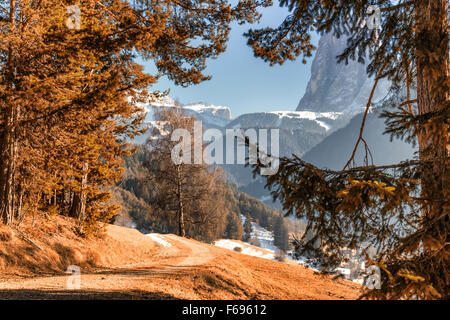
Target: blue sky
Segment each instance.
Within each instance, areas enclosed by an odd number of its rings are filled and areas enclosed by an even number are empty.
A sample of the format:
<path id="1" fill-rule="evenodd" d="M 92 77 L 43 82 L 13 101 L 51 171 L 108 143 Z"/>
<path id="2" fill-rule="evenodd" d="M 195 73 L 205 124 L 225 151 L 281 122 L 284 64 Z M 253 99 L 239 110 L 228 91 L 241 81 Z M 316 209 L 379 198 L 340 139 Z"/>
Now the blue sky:
<path id="1" fill-rule="evenodd" d="M 251 49 L 246 43 L 246 39 L 241 35 L 251 27 L 255 28 L 265 26 L 276 26 L 282 21 L 287 12 L 285 8 L 279 8 L 275 3 L 275 7 L 265 9 L 260 23 L 252 25 L 233 25 L 227 50 L 216 59 L 209 60 L 206 74 L 212 75 L 212 79 L 197 85 L 184 88 L 176 85 L 165 77 L 161 79 L 152 89 L 164 90 L 170 89 L 170 97 L 179 99 L 183 103 L 203 101 L 209 104 L 227 106 L 231 108 L 233 118 L 244 113 L 283 110 L 294 110 L 304 93 L 310 76 L 311 57 L 305 65 L 299 59 L 293 62 L 289 61 L 280 66 L 271 66 L 267 63 L 254 57 Z M 144 62 L 147 71 L 152 72 L 154 68 L 151 62 Z M 318 40 L 318 36 L 313 36 L 313 42 L 316 46 Z"/>

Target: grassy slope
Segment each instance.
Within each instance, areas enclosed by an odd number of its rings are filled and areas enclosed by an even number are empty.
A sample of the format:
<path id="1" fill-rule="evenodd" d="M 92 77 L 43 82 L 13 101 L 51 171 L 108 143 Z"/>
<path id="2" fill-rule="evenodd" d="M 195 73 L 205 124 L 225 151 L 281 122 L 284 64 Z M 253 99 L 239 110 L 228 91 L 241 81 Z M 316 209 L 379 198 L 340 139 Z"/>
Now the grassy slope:
<path id="1" fill-rule="evenodd" d="M 47 221 L 36 221 L 34 228 L 29 220 L 21 226 L 21 231 L 43 249 L 43 251 L 26 242 L 8 228 L 0 227 L 0 298 L 44 298 L 153 299 L 355 299 L 359 295 L 358 286 L 351 282 L 320 275 L 308 268 L 249 256 L 192 240 L 170 235 L 161 236 L 173 246 L 166 248 L 134 230 L 111 225 L 107 227 L 108 231 L 104 239 L 85 239 L 75 236 L 73 232 L 73 222 L 66 218 L 57 217 Z M 68 276 L 63 273 L 68 266 L 74 264 L 82 267 L 82 289 L 78 291 L 66 290 L 65 286 Z"/>

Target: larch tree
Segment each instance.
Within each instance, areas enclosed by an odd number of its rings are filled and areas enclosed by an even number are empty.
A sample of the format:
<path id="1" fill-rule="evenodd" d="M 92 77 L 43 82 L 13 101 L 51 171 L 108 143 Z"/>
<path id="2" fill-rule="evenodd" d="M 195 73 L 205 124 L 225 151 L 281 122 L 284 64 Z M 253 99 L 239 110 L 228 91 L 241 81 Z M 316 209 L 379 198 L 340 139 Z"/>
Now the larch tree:
<path id="1" fill-rule="evenodd" d="M 149 173 L 149 181 L 158 189 L 152 205 L 160 209 L 163 214 L 175 216 L 178 227 L 178 235 L 183 237 L 187 235 L 206 241 L 213 240 L 215 236 L 223 234 L 223 230 L 217 230 L 225 225 L 225 219 L 227 212 L 225 205 L 225 181 L 222 169 L 205 164 L 203 157 L 204 144 L 202 131 L 197 132 L 195 126 L 195 118 L 185 114 L 182 108 L 178 107 L 155 108 L 155 127 L 150 130 L 150 137 L 147 142 L 150 152 L 150 158 L 145 162 Z M 197 160 L 195 154 L 201 152 L 201 158 Z"/>
<path id="2" fill-rule="evenodd" d="M 13 225 L 18 224 L 29 211 L 52 208 L 79 219 L 81 224 L 95 216 L 108 216 L 102 204 L 108 197 L 102 188 L 120 175 L 120 156 L 132 151 L 126 139 L 145 132 L 143 125 L 144 110 L 137 105 L 159 95 L 157 91 L 149 94 L 148 89 L 163 74 L 179 85 L 187 86 L 209 79 L 204 73 L 207 59 L 215 57 L 224 51 L 231 21 L 252 22 L 260 18 L 256 8 L 265 2 L 253 1 L 240 1 L 233 6 L 224 0 L 220 1 L 126 0 L 95 0 L 67 1 L 43 0 L 0 0 L 0 216 L 3 223 Z M 144 74 L 143 67 L 134 62 L 137 56 L 154 62 L 158 70 L 156 75 Z"/>
<path id="3" fill-rule="evenodd" d="M 248 215 L 247 213 L 246 218 L 244 225 L 244 233 L 243 240 L 244 242 L 248 242 L 251 238 L 252 230 L 252 223 L 251 218 L 249 214 Z"/>
<path id="4" fill-rule="evenodd" d="M 273 235 L 274 233 L 274 245 L 278 248 L 284 252 L 288 251 L 289 247 L 289 233 L 286 224 L 285 220 L 281 214 L 280 214 L 275 221 L 274 230 Z"/>
<path id="5" fill-rule="evenodd" d="M 226 239 L 231 239 L 240 240 L 243 238 L 244 232 L 243 228 L 242 221 L 238 215 L 237 214 L 233 214 L 233 212 L 228 212 L 228 214 L 226 217 L 226 226 L 223 235 Z"/>
<path id="6" fill-rule="evenodd" d="M 390 93 L 378 107 L 382 108 L 386 123 L 386 133 L 419 145 L 419 157 L 402 163 L 379 167 L 371 164 L 369 148 L 364 139 L 364 121 L 354 151 L 345 167 L 340 171 L 322 170 L 295 157 L 281 159 L 279 172 L 266 180 L 275 199 L 280 199 L 286 212 L 308 220 L 307 234 L 314 235 L 307 241 L 295 241 L 299 253 L 315 251 L 321 259 L 323 270 L 333 270 L 342 260 L 341 248 L 377 248 L 376 256 L 367 256 L 370 264 L 377 265 L 381 271 L 381 287 L 373 290 L 367 289 L 363 297 L 391 299 L 415 298 L 422 299 L 448 299 L 450 294 L 449 259 L 449 212 L 450 186 L 448 162 L 449 158 L 449 69 L 448 0 L 443 0 L 357 1 L 326 0 L 322 1 L 302 0 L 281 0 L 280 5 L 289 9 L 289 14 L 279 27 L 250 30 L 246 35 L 255 55 L 272 64 L 280 64 L 301 55 L 305 58 L 312 55 L 311 32 L 332 33 L 337 37 L 347 37 L 348 46 L 337 58 L 338 63 L 354 59 L 362 62 L 369 61 L 367 72 L 376 79 L 372 93 L 368 100 L 364 120 L 373 105 L 371 99 L 379 79 L 386 78 L 392 82 Z M 354 155 L 359 145 L 366 149 L 367 155 L 364 164 L 354 164 Z"/>

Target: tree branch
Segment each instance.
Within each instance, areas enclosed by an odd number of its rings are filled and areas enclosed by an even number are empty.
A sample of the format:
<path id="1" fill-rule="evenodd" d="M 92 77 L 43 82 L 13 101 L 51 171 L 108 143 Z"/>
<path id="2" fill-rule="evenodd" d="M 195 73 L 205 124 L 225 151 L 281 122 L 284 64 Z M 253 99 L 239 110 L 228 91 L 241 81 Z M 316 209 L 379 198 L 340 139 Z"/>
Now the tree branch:
<path id="1" fill-rule="evenodd" d="M 372 101 L 376 88 L 383 72 L 386 67 L 387 67 L 389 60 L 387 59 L 377 76 L 373 87 L 367 104 L 362 123 L 360 130 L 360 134 L 350 158 L 344 167 L 344 170 L 349 167 L 352 161 L 353 161 L 357 151 L 359 144 L 363 139 L 362 135 L 363 135 L 366 120 Z"/>
<path id="2" fill-rule="evenodd" d="M 415 1 L 407 1 L 407 2 L 396 5 L 389 7 L 385 8 L 381 8 L 380 12 L 388 12 L 392 11 L 409 6 L 414 5 Z"/>

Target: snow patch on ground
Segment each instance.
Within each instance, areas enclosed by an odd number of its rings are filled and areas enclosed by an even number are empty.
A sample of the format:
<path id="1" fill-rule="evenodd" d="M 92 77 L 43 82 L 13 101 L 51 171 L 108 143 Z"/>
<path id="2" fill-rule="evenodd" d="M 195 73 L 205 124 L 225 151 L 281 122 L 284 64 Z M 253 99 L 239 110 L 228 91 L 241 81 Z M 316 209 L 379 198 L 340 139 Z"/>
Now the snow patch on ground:
<path id="1" fill-rule="evenodd" d="M 232 250 L 236 247 L 241 247 L 242 250 L 241 253 L 250 255 L 254 256 L 263 257 L 267 259 L 276 260 L 277 255 L 279 254 L 279 250 L 274 244 L 274 237 L 272 232 L 262 227 L 256 223 L 252 221 L 252 229 L 251 238 L 257 239 L 259 243 L 259 247 L 272 253 L 257 252 L 252 247 L 249 247 L 253 250 L 244 250 L 242 244 L 234 241 L 235 240 L 222 240 L 216 241 L 215 245 L 228 249 Z M 307 262 L 307 258 L 303 257 L 296 259 L 292 256 L 292 252 L 288 252 L 285 257 L 288 260 L 297 263 L 314 270 L 319 271 L 317 267 L 311 265 Z M 246 219 L 245 215 L 240 215 L 241 220 L 243 225 L 245 225 Z"/>
<path id="2" fill-rule="evenodd" d="M 155 233 L 150 233 L 152 234 L 147 234 L 146 236 L 150 237 L 152 240 L 165 247 L 171 247 L 172 245 L 168 242 L 163 239 L 159 234 Z"/>
<path id="3" fill-rule="evenodd" d="M 215 241 L 215 246 L 231 250 L 233 250 L 237 247 L 241 248 L 241 252 L 240 253 L 247 255 L 263 258 L 273 260 L 275 260 L 275 253 L 266 253 L 264 252 L 231 240 L 226 239 L 222 239 L 222 240 Z"/>
<path id="4" fill-rule="evenodd" d="M 264 196 L 259 199 L 260 201 L 264 202 L 265 201 L 272 200 L 272 196 L 268 195 L 269 196 Z"/>
<path id="5" fill-rule="evenodd" d="M 274 237 L 272 232 L 267 230 L 256 223 L 252 221 L 252 229 L 251 238 L 256 239 L 257 239 L 261 248 L 272 251 L 275 253 L 279 251 L 279 250 L 274 244 Z"/>
<path id="6" fill-rule="evenodd" d="M 318 124 L 324 128 L 325 128 L 326 131 L 328 131 L 332 128 L 324 122 L 323 121 L 315 120 Z"/>

